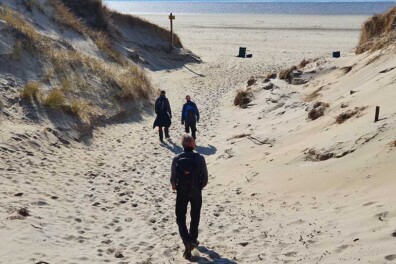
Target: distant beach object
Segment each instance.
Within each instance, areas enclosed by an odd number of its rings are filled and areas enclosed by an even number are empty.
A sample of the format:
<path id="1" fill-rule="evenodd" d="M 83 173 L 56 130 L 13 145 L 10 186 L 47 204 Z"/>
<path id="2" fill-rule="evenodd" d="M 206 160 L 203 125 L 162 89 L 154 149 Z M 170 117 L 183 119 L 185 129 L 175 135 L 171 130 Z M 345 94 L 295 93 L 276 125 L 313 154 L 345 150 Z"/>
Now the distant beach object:
<path id="1" fill-rule="evenodd" d="M 246 58 L 252 58 L 253 56 L 253 54 L 248 54 L 247 53 Z"/>
<path id="2" fill-rule="evenodd" d="M 246 49 L 248 48 L 244 47 L 239 47 L 239 52 L 238 57 L 245 58 L 246 56 Z"/>
<path id="3" fill-rule="evenodd" d="M 375 122 L 379 121 L 380 107 L 378 106 L 376 106 L 375 117 L 375 121 L 373 122 Z"/>
<path id="4" fill-rule="evenodd" d="M 173 21 L 175 18 L 175 17 L 171 12 L 169 16 L 170 21 L 171 37 L 171 44 L 173 48 L 174 43 L 174 39 L 173 28 Z"/>
<path id="5" fill-rule="evenodd" d="M 339 58 L 341 56 L 340 51 L 335 51 L 332 53 L 333 57 L 334 58 Z"/>

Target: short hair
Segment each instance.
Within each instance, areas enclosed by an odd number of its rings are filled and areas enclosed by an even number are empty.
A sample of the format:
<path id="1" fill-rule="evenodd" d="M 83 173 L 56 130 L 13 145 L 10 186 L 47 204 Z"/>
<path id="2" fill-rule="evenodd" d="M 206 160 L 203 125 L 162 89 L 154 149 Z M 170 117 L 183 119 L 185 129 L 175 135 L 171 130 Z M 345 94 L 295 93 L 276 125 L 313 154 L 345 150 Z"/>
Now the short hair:
<path id="1" fill-rule="evenodd" d="M 166 93 L 163 89 L 160 93 L 161 95 L 165 95 Z"/>
<path id="2" fill-rule="evenodd" d="M 190 95 L 186 95 L 185 99 L 186 97 L 186 101 L 187 100 L 191 99 L 191 96 Z"/>
<path id="3" fill-rule="evenodd" d="M 183 148 L 195 148 L 195 141 L 193 137 L 189 135 L 185 134 L 184 136 L 183 134 L 182 140 L 182 144 Z"/>

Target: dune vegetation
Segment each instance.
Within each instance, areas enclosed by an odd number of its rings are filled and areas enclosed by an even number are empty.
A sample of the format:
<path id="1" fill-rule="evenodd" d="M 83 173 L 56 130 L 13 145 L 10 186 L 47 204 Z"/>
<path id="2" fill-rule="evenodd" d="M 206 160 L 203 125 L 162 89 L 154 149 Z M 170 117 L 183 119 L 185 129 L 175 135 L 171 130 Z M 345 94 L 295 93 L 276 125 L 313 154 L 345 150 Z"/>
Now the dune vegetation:
<path id="1" fill-rule="evenodd" d="M 396 6 L 386 12 L 382 14 L 377 14 L 368 19 L 363 25 L 361 31 L 359 42 L 356 51 L 357 54 L 360 54 L 366 51 L 373 51 L 378 50 L 395 43 L 396 39 Z"/>

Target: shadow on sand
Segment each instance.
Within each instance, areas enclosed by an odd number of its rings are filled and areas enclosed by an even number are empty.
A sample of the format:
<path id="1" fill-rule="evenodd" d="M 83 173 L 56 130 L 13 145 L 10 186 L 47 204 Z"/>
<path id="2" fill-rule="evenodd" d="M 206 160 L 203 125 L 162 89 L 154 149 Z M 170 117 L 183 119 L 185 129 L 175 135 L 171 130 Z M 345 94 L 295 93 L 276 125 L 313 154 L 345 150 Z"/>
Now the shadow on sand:
<path id="1" fill-rule="evenodd" d="M 237 264 L 237 262 L 233 261 L 223 257 L 219 254 L 213 250 L 211 250 L 203 246 L 199 246 L 198 249 L 198 250 L 201 254 L 205 254 L 207 256 L 193 256 L 193 259 L 192 257 L 191 262 L 195 262 L 201 264 L 215 263 L 220 264 Z"/>
<path id="2" fill-rule="evenodd" d="M 162 145 L 175 154 L 179 154 L 183 152 L 183 148 L 179 145 L 178 145 L 170 139 L 169 140 L 162 144 Z M 209 146 L 197 146 L 196 151 L 197 149 L 197 152 L 203 155 L 207 156 L 215 154 L 217 150 L 217 148 L 212 145 L 207 145 Z"/>

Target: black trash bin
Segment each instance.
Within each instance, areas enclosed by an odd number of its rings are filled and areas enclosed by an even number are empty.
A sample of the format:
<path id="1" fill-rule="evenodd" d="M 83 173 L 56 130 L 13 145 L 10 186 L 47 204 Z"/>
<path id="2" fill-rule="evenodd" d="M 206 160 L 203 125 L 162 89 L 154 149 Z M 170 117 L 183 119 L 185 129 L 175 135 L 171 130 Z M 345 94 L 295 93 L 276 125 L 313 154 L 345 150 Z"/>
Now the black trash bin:
<path id="1" fill-rule="evenodd" d="M 334 51 L 332 55 L 333 55 L 333 58 L 340 58 L 340 51 Z"/>
<path id="2" fill-rule="evenodd" d="M 238 57 L 240 57 L 245 58 L 246 54 L 246 49 L 248 48 L 244 47 L 240 47 L 239 49 L 239 53 Z"/>

